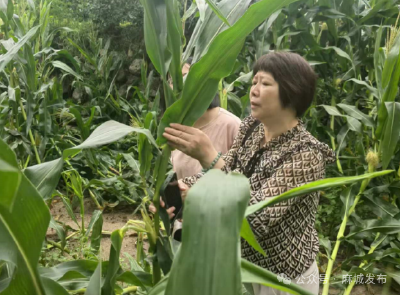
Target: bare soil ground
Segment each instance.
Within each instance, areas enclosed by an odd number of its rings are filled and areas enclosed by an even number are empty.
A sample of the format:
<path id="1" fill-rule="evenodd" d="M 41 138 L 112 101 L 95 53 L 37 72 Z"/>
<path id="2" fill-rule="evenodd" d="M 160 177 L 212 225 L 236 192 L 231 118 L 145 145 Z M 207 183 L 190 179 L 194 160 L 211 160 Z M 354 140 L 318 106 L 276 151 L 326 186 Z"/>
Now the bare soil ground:
<path id="1" fill-rule="evenodd" d="M 123 208 L 120 206 L 114 209 L 108 207 L 103 213 L 103 231 L 112 232 L 123 227 L 128 220 L 141 220 L 141 215 L 133 215 L 134 208 L 130 206 Z M 54 219 L 70 227 L 74 230 L 79 230 L 77 225 L 68 214 L 66 208 L 61 200 L 56 198 L 52 203 L 51 213 Z M 126 263 L 127 259 L 124 253 L 127 253 L 133 257 L 136 257 L 136 251 L 137 253 L 136 245 L 137 237 L 136 233 L 129 231 L 123 241 L 120 256 Z M 111 245 L 110 235 L 104 234 L 101 241 L 101 258 L 108 261 Z M 85 228 L 87 228 L 91 219 L 92 215 L 96 208 L 90 199 L 85 199 L 84 205 L 85 209 L 84 220 Z M 48 229 L 47 233 L 47 237 L 55 241 L 58 241 L 58 237 L 56 231 L 52 229 Z M 75 247 L 79 247 L 79 241 L 75 240 L 67 244 L 67 249 L 72 250 L 76 250 Z M 81 218 L 78 207 L 74 212 L 79 225 L 81 225 Z M 143 248 L 148 249 L 148 245 L 146 242 Z M 69 231 L 67 236 L 73 232 L 74 231 Z"/>

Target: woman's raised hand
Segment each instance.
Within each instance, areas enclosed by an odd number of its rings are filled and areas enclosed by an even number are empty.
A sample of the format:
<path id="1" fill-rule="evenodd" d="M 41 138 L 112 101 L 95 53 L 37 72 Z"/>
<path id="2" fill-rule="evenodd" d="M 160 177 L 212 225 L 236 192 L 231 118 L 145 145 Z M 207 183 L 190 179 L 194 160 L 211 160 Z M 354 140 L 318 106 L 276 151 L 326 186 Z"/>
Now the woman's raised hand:
<path id="1" fill-rule="evenodd" d="M 181 151 L 187 155 L 198 160 L 203 167 L 209 166 L 217 154 L 218 154 L 209 138 L 205 133 L 200 130 L 196 128 L 183 125 L 179 124 L 172 123 L 169 127 L 165 128 L 163 135 L 167 140 L 170 146 L 177 149 Z"/>

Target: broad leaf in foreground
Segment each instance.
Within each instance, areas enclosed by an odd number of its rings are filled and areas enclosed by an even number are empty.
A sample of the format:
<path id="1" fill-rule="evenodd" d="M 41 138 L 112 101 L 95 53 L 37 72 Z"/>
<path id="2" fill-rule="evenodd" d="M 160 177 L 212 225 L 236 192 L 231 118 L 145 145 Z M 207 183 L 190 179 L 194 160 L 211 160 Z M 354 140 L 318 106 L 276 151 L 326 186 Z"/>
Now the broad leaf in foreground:
<path id="1" fill-rule="evenodd" d="M 240 256 L 239 235 L 245 210 L 250 197 L 250 190 L 247 178 L 239 174 L 225 174 L 219 170 L 212 170 L 199 180 L 189 191 L 186 199 L 184 212 L 185 220 L 182 231 L 182 245 L 173 262 L 165 294 L 170 295 L 190 294 L 194 295 L 201 294 L 238 294 L 241 285 L 240 270 Z"/>
<path id="2" fill-rule="evenodd" d="M 50 214 L 48 208 L 41 197 L 38 192 L 25 176 L 21 172 L 21 181 L 18 187 L 14 200 L 14 205 L 11 211 L 0 205 L 0 260 L 7 261 L 15 265 L 15 272 L 11 281 L 7 289 L 1 293 L 6 295 L 13 294 L 17 295 L 26 294 L 45 295 L 44 289 L 38 273 L 37 266 L 43 242 L 50 220 Z M 8 182 L 1 185 L 9 186 L 14 184 Z M 6 161 L 0 152 L 0 160 Z"/>
<path id="3" fill-rule="evenodd" d="M 9 210 L 13 210 L 12 209 L 21 179 L 21 173 L 17 167 L 18 167 L 17 161 L 15 155 L 6 143 L 0 140 L 0 199 L 0 205 Z"/>

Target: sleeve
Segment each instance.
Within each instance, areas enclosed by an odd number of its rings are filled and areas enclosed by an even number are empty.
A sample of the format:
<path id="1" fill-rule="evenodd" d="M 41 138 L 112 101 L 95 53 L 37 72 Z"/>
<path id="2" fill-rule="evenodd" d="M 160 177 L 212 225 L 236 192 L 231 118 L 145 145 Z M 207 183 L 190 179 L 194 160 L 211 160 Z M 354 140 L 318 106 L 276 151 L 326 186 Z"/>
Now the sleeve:
<path id="1" fill-rule="evenodd" d="M 228 152 L 226 154 L 222 155 L 222 159 L 225 161 L 225 165 L 220 169 L 226 173 L 230 172 L 233 169 L 232 165 L 234 161 L 234 158 L 239 148 L 248 128 L 249 128 L 249 119 L 246 118 L 246 119 L 242 121 L 239 127 L 239 129 L 236 135 L 232 145 Z M 194 185 L 194 184 L 205 174 L 201 172 L 193 176 L 187 177 L 182 179 L 183 182 L 190 187 Z"/>
<path id="2" fill-rule="evenodd" d="M 289 155 L 280 167 L 261 186 L 260 190 L 252 190 L 251 195 L 250 204 L 254 204 L 272 198 L 292 189 L 317 180 L 325 178 L 325 163 L 323 154 L 319 150 L 307 149 L 309 150 L 295 152 Z M 286 200 L 265 208 L 249 216 L 249 220 L 257 234 L 263 235 L 271 229 L 276 226 L 280 227 L 280 230 L 293 226 L 301 229 L 306 225 L 297 223 L 314 223 L 315 215 L 319 201 L 319 193 L 316 192 Z"/>

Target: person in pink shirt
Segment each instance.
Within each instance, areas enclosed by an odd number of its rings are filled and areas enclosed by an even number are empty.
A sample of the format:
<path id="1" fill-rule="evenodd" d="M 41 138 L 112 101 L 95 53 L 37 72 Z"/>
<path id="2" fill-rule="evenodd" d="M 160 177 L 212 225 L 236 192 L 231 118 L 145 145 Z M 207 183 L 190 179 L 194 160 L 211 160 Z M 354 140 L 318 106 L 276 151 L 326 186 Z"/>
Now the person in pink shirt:
<path id="1" fill-rule="evenodd" d="M 226 110 L 220 107 L 219 95 L 217 94 L 206 112 L 194 123 L 193 127 L 198 129 L 207 135 L 210 139 L 216 150 L 224 154 L 229 150 L 233 143 L 234 139 L 238 132 L 241 121 L 238 117 Z M 178 179 L 194 175 L 198 173 L 203 169 L 199 161 L 189 156 L 178 150 L 174 150 L 172 153 L 171 158 L 174 170 L 177 174 Z M 190 69 L 191 58 L 184 65 L 182 69 L 182 73 L 185 78 Z"/>
<path id="2" fill-rule="evenodd" d="M 215 149 L 223 154 L 227 153 L 231 147 L 238 132 L 241 121 L 238 117 L 226 110 L 220 107 L 220 102 L 219 95 L 217 94 L 207 110 L 194 124 L 193 127 L 208 136 Z M 195 175 L 202 171 L 202 165 L 198 160 L 187 155 L 179 150 L 174 150 L 171 154 L 171 160 L 173 167 L 178 179 L 183 179 L 183 178 Z M 182 227 L 182 220 L 175 220 L 173 228 L 173 237 L 179 241 Z M 191 58 L 183 65 L 182 72 L 184 79 L 190 69 L 191 63 Z M 176 214 L 171 212 L 176 208 L 172 207 L 167 210 L 171 218 Z M 151 205 L 149 210 L 154 212 L 155 208 Z"/>

